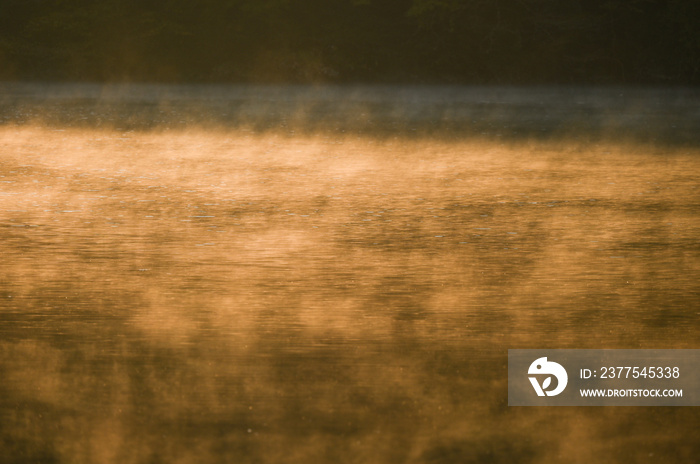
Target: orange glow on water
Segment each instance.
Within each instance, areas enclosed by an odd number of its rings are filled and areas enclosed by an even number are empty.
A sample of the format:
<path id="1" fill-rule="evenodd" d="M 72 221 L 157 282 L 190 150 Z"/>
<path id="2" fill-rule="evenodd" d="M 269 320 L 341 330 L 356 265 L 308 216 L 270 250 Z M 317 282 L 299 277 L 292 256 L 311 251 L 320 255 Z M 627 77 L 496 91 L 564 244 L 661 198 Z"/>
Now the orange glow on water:
<path id="1" fill-rule="evenodd" d="M 4 411 L 14 410 L 6 437 L 32 443 L 58 459 L 75 462 L 140 462 L 156 453 L 168 461 L 198 462 L 252 455 L 269 462 L 324 462 L 333 449 L 379 462 L 440 462 L 452 456 L 536 457 L 556 462 L 559 450 L 593 459 L 607 449 L 600 434 L 621 436 L 628 423 L 653 424 L 654 410 L 593 414 L 557 410 L 527 414 L 505 407 L 506 379 L 502 366 L 507 348 L 554 346 L 561 348 L 694 348 L 697 332 L 697 291 L 700 280 L 698 197 L 700 154 L 697 149 L 605 142 L 428 138 L 258 132 L 217 128 L 145 131 L 27 125 L 0 127 L 0 229 L 2 236 L 0 302 Z M 674 457 L 690 459 L 691 450 L 680 437 L 661 436 L 653 425 L 637 425 L 634 432 L 652 445 L 624 451 L 634 458 L 660 442 L 678 445 Z M 693 425 L 696 416 L 678 407 L 672 422 Z M 532 430 L 551 432 L 542 447 Z"/>

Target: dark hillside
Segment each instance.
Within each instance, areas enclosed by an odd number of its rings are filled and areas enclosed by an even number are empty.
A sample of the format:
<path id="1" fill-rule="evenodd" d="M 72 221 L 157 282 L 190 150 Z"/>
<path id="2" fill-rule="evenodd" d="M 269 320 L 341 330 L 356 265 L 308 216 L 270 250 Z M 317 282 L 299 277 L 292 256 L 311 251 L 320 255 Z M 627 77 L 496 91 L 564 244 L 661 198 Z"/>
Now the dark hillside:
<path id="1" fill-rule="evenodd" d="M 7 80 L 138 81 L 165 82 L 358 82 L 500 84 L 630 84 L 693 85 L 700 82 L 700 5 L 692 0 L 491 0 L 200 0 L 1 0 L 0 5 L 0 78 Z"/>

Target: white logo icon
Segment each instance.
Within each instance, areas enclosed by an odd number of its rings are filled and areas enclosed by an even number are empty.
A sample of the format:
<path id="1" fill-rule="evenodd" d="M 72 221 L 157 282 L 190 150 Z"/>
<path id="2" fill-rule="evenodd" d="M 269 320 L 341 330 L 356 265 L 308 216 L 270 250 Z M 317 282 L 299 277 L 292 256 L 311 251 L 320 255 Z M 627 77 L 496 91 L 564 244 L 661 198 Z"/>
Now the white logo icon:
<path id="1" fill-rule="evenodd" d="M 536 377 L 528 377 L 538 396 L 555 396 L 561 393 L 566 387 L 568 380 L 568 376 L 566 371 L 559 363 L 547 361 L 547 357 L 543 357 L 534 361 L 529 367 L 528 374 L 548 374 L 541 385 Z M 552 376 L 556 377 L 557 381 L 556 388 L 552 390 L 547 390 L 551 383 Z"/>

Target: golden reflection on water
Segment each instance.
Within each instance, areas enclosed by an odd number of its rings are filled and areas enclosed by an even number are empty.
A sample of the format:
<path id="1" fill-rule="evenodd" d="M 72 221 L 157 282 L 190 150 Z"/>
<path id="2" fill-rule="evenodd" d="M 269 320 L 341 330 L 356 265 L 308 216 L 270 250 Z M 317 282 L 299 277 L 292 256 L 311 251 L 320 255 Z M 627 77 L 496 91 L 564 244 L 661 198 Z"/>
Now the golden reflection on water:
<path id="1" fill-rule="evenodd" d="M 421 139 L 287 135 L 218 130 L 134 131 L 64 129 L 25 126 L 0 128 L 0 378 L 0 453 L 12 462 L 417 462 L 635 462 L 650 458 L 689 463 L 698 453 L 698 419 L 692 408 L 507 408 L 506 356 L 508 348 L 697 348 L 700 269 L 700 154 L 697 149 L 646 147 L 620 143 L 453 141 Z"/>

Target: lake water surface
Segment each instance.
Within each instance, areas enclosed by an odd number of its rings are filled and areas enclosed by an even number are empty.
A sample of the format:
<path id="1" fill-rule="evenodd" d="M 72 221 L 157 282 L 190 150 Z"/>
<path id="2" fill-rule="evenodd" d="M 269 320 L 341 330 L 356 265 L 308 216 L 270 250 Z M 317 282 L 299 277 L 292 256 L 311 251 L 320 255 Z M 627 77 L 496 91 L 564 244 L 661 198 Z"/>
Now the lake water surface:
<path id="1" fill-rule="evenodd" d="M 641 91 L 567 89 L 190 88 L 5 85 L 0 130 L 0 455 L 5 463 L 249 463 L 693 462 L 700 453 L 700 415 L 691 407 L 516 408 L 507 406 L 507 350 L 517 348 L 698 348 L 700 308 L 700 144 L 695 138 L 700 116 L 697 92 Z"/>

